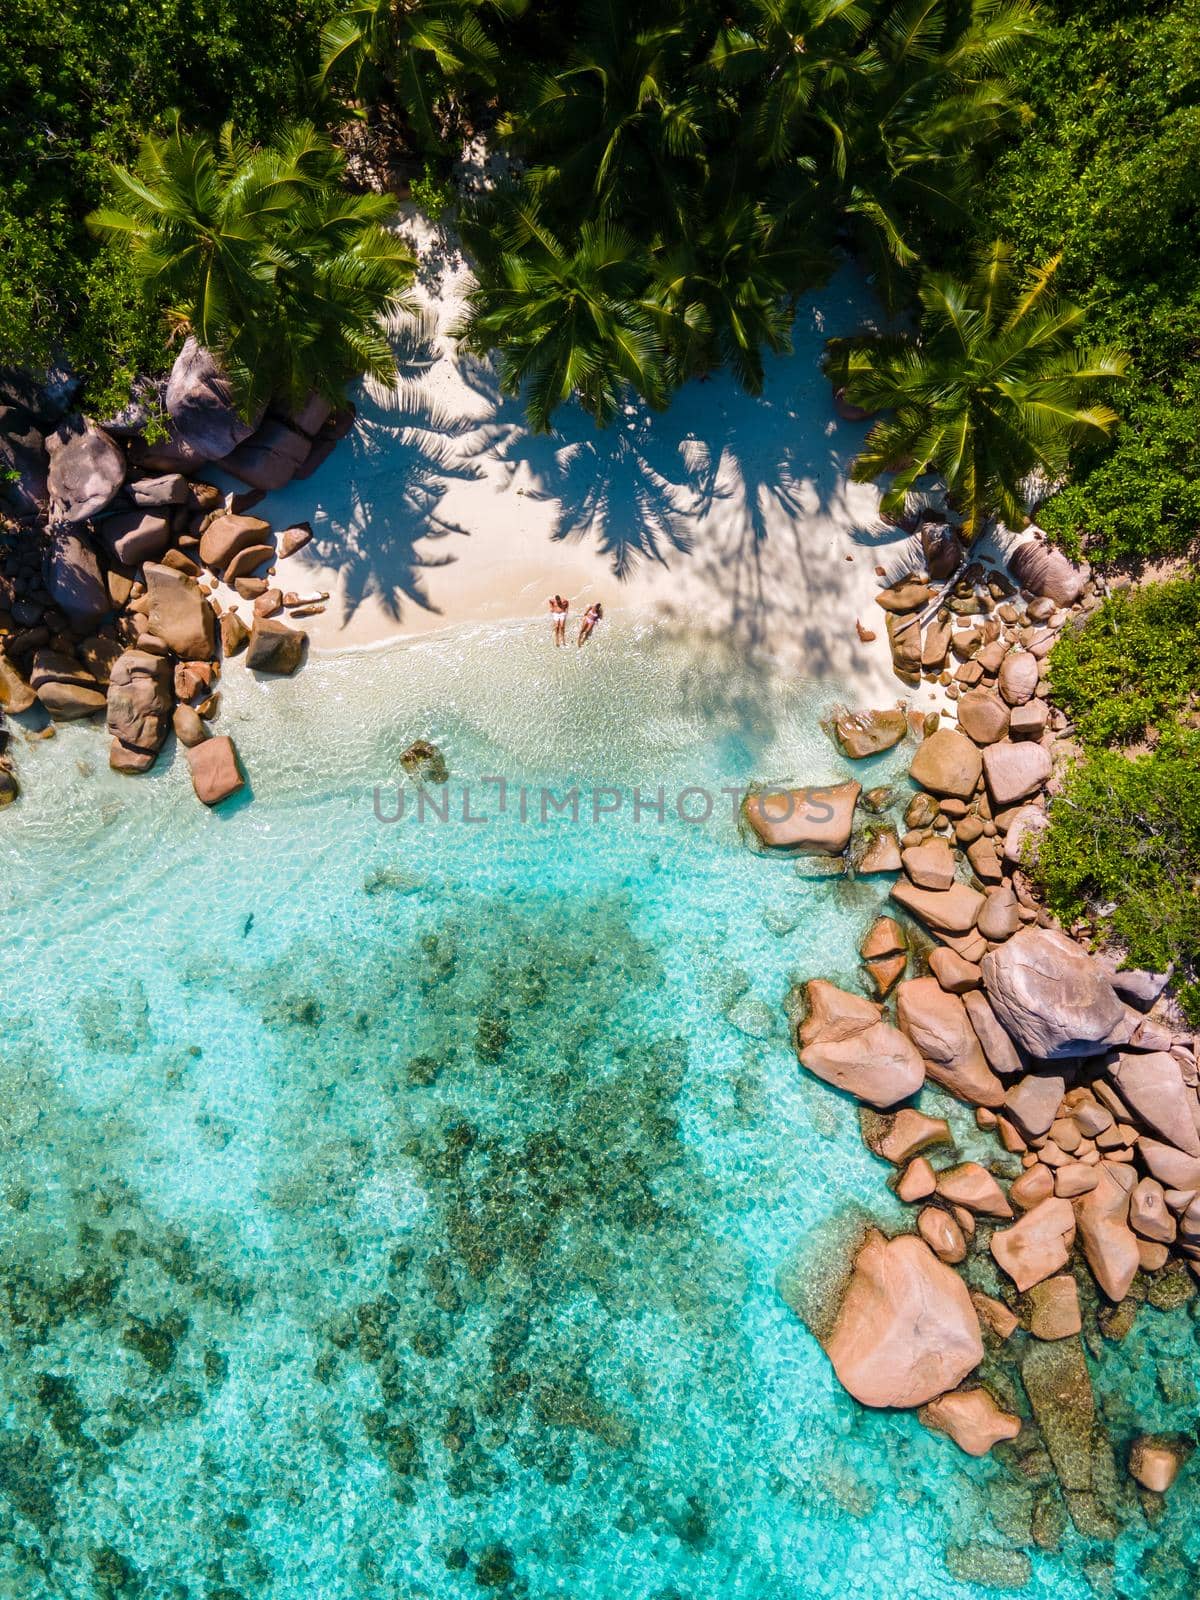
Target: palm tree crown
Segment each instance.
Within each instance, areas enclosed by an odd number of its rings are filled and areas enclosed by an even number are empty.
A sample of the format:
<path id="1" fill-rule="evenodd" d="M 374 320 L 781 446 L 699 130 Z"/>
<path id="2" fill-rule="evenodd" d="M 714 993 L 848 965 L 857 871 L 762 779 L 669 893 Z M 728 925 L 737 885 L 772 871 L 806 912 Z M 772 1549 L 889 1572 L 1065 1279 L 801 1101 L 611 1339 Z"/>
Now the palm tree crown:
<path id="1" fill-rule="evenodd" d="M 499 196 L 495 209 L 474 221 L 466 236 L 486 249 L 487 261 L 468 300 L 467 317 L 456 333 L 465 348 L 481 355 L 499 345 L 501 387 L 510 394 L 525 391 L 529 420 L 535 431 L 549 431 L 553 410 L 573 394 L 601 426 L 615 417 L 627 387 L 656 407 L 665 404 L 661 346 L 654 327 L 653 308 L 641 297 L 646 271 L 629 234 L 605 222 L 584 222 L 575 240 L 563 241 L 545 225 L 534 202 L 519 193 Z M 507 224 L 496 248 L 496 216 L 503 216 Z"/>
<path id="2" fill-rule="evenodd" d="M 184 131 L 177 117 L 166 136 L 146 138 L 136 172 L 113 168 L 120 203 L 93 213 L 87 221 L 98 234 L 125 242 L 146 292 L 222 359 L 242 408 L 248 412 L 273 394 L 300 400 L 312 388 L 335 398 L 348 377 L 364 373 L 393 382 L 396 369 L 383 322 L 404 304 L 402 291 L 411 280 L 414 263 L 408 248 L 383 226 L 392 209 L 385 197 L 348 195 L 340 186 L 343 162 L 326 137 L 305 122 L 292 125 L 268 148 L 249 146 L 226 125 L 215 150 L 206 138 Z"/>
<path id="3" fill-rule="evenodd" d="M 882 502 L 884 511 L 898 514 L 918 477 L 937 471 L 963 515 L 966 538 L 976 537 L 990 513 L 1017 527 L 1027 518 L 1022 483 L 1036 467 L 1056 475 L 1065 469 L 1072 446 L 1089 435 L 1106 434 L 1118 419 L 1113 409 L 1092 399 L 1098 386 L 1122 377 L 1130 358 L 1116 349 L 1077 347 L 1075 340 L 1085 316 L 1081 308 L 1055 300 L 1050 290 L 1058 257 L 1020 280 L 1014 271 L 1011 248 L 998 241 L 982 256 L 970 281 L 930 273 L 919 289 L 923 313 L 917 336 L 830 341 L 827 372 L 853 405 L 890 414 L 874 425 L 851 473 L 856 481 L 868 481 L 888 472 L 895 474 Z"/>

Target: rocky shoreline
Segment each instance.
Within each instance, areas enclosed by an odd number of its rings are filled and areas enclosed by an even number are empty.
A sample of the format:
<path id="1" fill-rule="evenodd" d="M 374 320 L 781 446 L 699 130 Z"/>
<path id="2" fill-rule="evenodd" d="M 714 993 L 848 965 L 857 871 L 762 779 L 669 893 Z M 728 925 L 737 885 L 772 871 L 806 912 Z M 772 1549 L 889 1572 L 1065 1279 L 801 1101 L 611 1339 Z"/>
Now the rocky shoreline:
<path id="1" fill-rule="evenodd" d="M 307 523 L 277 531 L 250 511 L 265 494 L 314 471 L 353 426 L 354 406 L 336 408 L 316 395 L 287 416 L 264 412 L 249 424 L 236 411 L 227 382 L 210 354 L 189 337 L 164 383 L 146 389 L 137 404 L 102 424 L 66 412 L 63 397 L 18 380 L 0 381 L 0 440 L 7 477 L 2 490 L 12 512 L 0 515 L 0 711 L 21 719 L 27 739 L 50 737 L 61 722 L 105 717 L 112 770 L 135 775 L 153 767 L 173 730 L 186 758 L 197 799 L 212 807 L 242 790 L 245 780 L 233 741 L 209 729 L 219 712 L 222 668 L 240 654 L 248 670 L 269 675 L 291 675 L 305 659 L 306 634 L 290 623 L 321 613 L 328 595 L 289 591 L 278 569 L 312 538 Z M 0 726 L 0 806 L 18 798 L 19 784 L 10 733 Z M 243 482 L 246 490 L 225 495 L 202 475 L 211 466 Z"/>
<path id="2" fill-rule="evenodd" d="M 748 835 L 762 852 L 794 854 L 821 870 L 890 875 L 894 915 L 877 916 L 860 943 L 865 993 L 851 993 L 818 976 L 797 985 L 786 1003 L 801 1066 L 857 1102 L 864 1143 L 893 1170 L 888 1184 L 914 1212 L 914 1230 L 891 1238 L 865 1222 L 821 1257 L 819 1291 L 784 1272 L 780 1291 L 822 1342 L 841 1384 L 865 1406 L 907 1408 L 970 1455 L 1001 1454 L 1017 1480 L 1037 1487 L 1032 1542 L 1054 1548 L 1068 1516 L 1085 1537 L 1110 1540 L 1139 1506 L 1151 1518 L 1196 1442 L 1189 1436 L 1138 1435 L 1124 1443 L 1122 1466 L 1100 1421 L 1083 1348 L 1126 1336 L 1143 1302 L 1167 1310 L 1194 1298 L 1200 1269 L 1200 1109 L 1196 1039 L 1176 1027 L 1165 976 L 1125 970 L 1055 924 L 1028 873 L 1071 730 L 1047 699 L 1045 661 L 1061 629 L 1078 625 L 1100 602 L 1100 585 L 1035 538 L 1017 549 L 1009 576 L 947 555 L 945 530 L 930 524 L 924 542 L 928 567 L 879 592 L 900 676 L 944 686 L 950 711 L 922 716 L 896 709 L 838 713 L 829 730 L 847 759 L 863 759 L 914 738 L 909 796 L 847 784 L 749 792 L 742 805 Z M 915 1104 L 926 1081 L 973 1109 L 979 1135 L 996 1138 L 994 1159 L 958 1161 L 949 1124 Z M 1024 1583 L 1029 1565 L 1023 1554 L 1003 1582 Z"/>

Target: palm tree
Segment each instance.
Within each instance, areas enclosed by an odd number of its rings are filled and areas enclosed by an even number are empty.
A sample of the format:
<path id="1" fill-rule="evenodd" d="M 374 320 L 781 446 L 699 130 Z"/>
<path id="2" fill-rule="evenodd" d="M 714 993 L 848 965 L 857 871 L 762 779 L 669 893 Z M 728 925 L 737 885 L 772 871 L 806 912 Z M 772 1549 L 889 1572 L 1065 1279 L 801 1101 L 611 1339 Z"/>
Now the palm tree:
<path id="1" fill-rule="evenodd" d="M 863 42 L 871 21 L 871 0 L 771 0 L 749 0 L 744 21 L 730 20 L 720 29 L 710 54 L 709 65 L 716 79 L 744 93 L 751 104 L 757 102 L 756 114 L 748 120 L 752 143 L 760 161 L 778 164 L 795 157 L 802 139 L 830 117 L 858 77 L 878 69 L 874 58 L 863 53 Z"/>
<path id="2" fill-rule="evenodd" d="M 347 194 L 340 186 L 343 162 L 326 137 L 304 122 L 286 129 L 269 148 L 247 145 L 226 125 L 215 150 L 206 137 L 184 131 L 177 116 L 166 136 L 145 139 L 136 171 L 113 167 L 119 203 L 96 211 L 87 220 L 97 234 L 124 244 L 147 294 L 222 359 L 245 414 L 273 395 L 299 400 L 313 387 L 334 399 L 348 377 L 366 373 L 383 382 L 395 382 L 395 368 L 384 322 L 404 306 L 403 291 L 413 277 L 414 257 L 384 226 L 392 210 L 385 197 Z"/>
<path id="3" fill-rule="evenodd" d="M 713 123 L 721 105 L 710 89 L 704 94 L 688 74 L 689 31 L 681 15 L 656 26 L 638 28 L 638 11 L 611 0 L 588 9 L 583 33 L 562 70 L 538 77 L 522 109 L 503 120 L 500 126 L 530 163 L 527 180 L 531 190 L 558 220 L 587 214 L 629 225 L 631 218 L 649 218 L 653 227 L 685 228 L 695 192 L 705 174 Z"/>
<path id="4" fill-rule="evenodd" d="M 681 241 L 657 253 L 650 299 L 664 313 L 660 331 L 669 351 L 668 373 L 673 386 L 726 363 L 745 389 L 754 394 L 761 392 L 764 377 L 763 350 L 781 353 L 788 351 L 793 314 L 790 297 L 823 274 L 827 260 L 802 241 L 788 238 L 783 219 L 752 198 L 735 199 L 695 223 Z"/>
<path id="5" fill-rule="evenodd" d="M 562 240 L 543 223 L 536 202 L 526 192 L 514 191 L 499 195 L 493 208 L 476 213 L 464 232 L 477 257 L 477 286 L 469 296 L 466 319 L 456 331 L 465 349 L 481 355 L 499 347 L 501 388 L 508 394 L 525 393 L 529 421 L 535 431 L 549 432 L 554 409 L 574 395 L 601 427 L 612 420 L 630 390 L 655 407 L 666 403 L 662 344 L 655 328 L 654 308 L 643 297 L 650 273 L 647 255 L 624 230 L 602 221 L 583 222 L 574 240 Z"/>
<path id="6" fill-rule="evenodd" d="M 831 179 L 859 242 L 866 247 L 886 301 L 896 303 L 898 270 L 915 265 L 930 230 L 961 230 L 970 223 L 969 206 L 980 175 L 979 150 L 991 137 L 1018 124 L 1024 110 L 1006 73 L 1039 28 L 1031 0 L 973 0 L 962 6 L 947 0 L 896 0 L 872 34 L 863 69 L 855 80 L 830 148 Z"/>
<path id="7" fill-rule="evenodd" d="M 456 82 L 492 85 L 499 51 L 478 15 L 487 8 L 511 17 L 522 14 L 529 0 L 352 0 L 322 29 L 320 82 L 344 81 L 354 95 L 372 99 L 386 85 L 400 105 L 420 143 L 432 151 L 444 145 L 442 119 L 450 86 Z"/>
<path id="8" fill-rule="evenodd" d="M 808 191 L 813 225 L 826 231 L 840 219 L 868 252 L 885 300 L 896 301 L 899 273 L 916 264 L 928 228 L 965 223 L 978 149 L 984 141 L 1019 118 L 1021 109 L 1004 73 L 1036 30 L 1031 0 L 751 0 L 746 23 L 722 32 L 710 61 L 714 72 L 757 100 L 757 116 L 747 125 L 758 162 L 784 171 L 792 185 Z"/>
<path id="9" fill-rule="evenodd" d="M 916 337 L 841 339 L 830 343 L 826 370 L 854 406 L 891 413 L 874 425 L 851 471 L 855 482 L 895 474 L 881 502 L 885 512 L 899 515 L 917 478 L 938 471 L 963 517 L 965 538 L 974 539 L 991 513 L 1018 527 L 1027 520 L 1022 483 L 1036 467 L 1054 476 L 1066 468 L 1072 446 L 1085 438 L 1106 435 L 1118 419 L 1114 410 L 1091 399 L 1098 386 L 1121 378 L 1130 357 L 1114 348 L 1075 346 L 1085 314 L 1079 307 L 1054 300 L 1051 289 L 1057 257 L 1018 281 L 1010 247 L 997 241 L 980 258 L 974 276 L 965 283 L 943 274 L 926 274 L 919 290 L 924 313 Z"/>

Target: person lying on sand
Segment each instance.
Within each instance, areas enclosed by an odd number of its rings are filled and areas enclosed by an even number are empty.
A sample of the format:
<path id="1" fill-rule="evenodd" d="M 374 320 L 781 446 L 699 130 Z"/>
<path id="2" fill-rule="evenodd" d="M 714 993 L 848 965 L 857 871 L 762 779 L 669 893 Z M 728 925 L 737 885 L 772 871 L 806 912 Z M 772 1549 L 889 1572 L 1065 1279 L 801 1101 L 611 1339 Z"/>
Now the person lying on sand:
<path id="1" fill-rule="evenodd" d="M 580 648 L 591 635 L 597 624 L 604 617 L 601 603 L 597 602 L 588 608 L 583 617 L 578 638 L 577 644 Z"/>
<path id="2" fill-rule="evenodd" d="M 553 635 L 556 646 L 565 645 L 565 631 L 569 608 L 569 601 L 557 593 L 548 603 L 552 618 L 553 626 Z"/>

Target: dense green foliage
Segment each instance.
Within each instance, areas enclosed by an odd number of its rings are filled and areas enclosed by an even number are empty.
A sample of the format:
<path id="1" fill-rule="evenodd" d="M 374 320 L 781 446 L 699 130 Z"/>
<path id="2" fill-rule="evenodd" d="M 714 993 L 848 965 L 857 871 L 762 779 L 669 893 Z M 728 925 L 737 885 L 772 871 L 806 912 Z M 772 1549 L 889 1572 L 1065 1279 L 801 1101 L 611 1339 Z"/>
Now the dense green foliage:
<path id="1" fill-rule="evenodd" d="M 1173 729 L 1149 752 L 1130 758 L 1118 750 L 1096 750 L 1071 769 L 1051 811 L 1051 824 L 1040 843 L 1037 869 L 1052 909 L 1065 923 L 1086 916 L 1101 936 L 1126 948 L 1128 965 L 1163 971 L 1174 961 L 1176 994 L 1193 1024 L 1200 1021 L 1200 732 Z"/>
<path id="2" fill-rule="evenodd" d="M 1065 469 L 1072 445 L 1092 434 L 1107 434 L 1117 414 L 1093 398 L 1101 384 L 1121 376 L 1128 358 L 1115 350 L 1079 347 L 1075 341 L 1084 316 L 1081 308 L 1054 300 L 1050 289 L 1057 263 L 1054 259 L 1021 282 L 1013 271 L 1011 247 L 998 242 L 982 253 L 969 282 L 931 271 L 920 282 L 922 317 L 918 336 L 867 337 L 831 341 L 827 371 L 850 402 L 871 413 L 883 411 L 854 464 L 852 477 L 865 482 L 891 472 L 883 509 L 899 516 L 917 479 L 936 470 L 962 514 L 965 537 L 977 537 L 991 514 L 998 514 L 1012 527 L 1025 521 L 1023 482 L 1036 466 L 1052 475 Z"/>
<path id="3" fill-rule="evenodd" d="M 1050 684 L 1054 699 L 1073 719 L 1077 736 L 1086 747 L 1145 740 L 1150 731 L 1173 719 L 1200 695 L 1200 578 L 1183 578 L 1133 591 L 1119 590 L 1110 595 L 1082 630 L 1064 630 L 1050 657 Z"/>
<path id="4" fill-rule="evenodd" d="M 1034 117 L 994 165 L 978 198 L 986 228 L 1014 242 L 1028 262 L 1062 250 L 1061 287 L 1087 308 L 1089 336 L 1133 351 L 1134 362 L 1118 403 L 1123 420 L 1112 447 L 1086 448 L 1075 456 L 1071 484 L 1045 506 L 1038 520 L 1070 546 L 1086 537 L 1090 553 L 1112 558 L 1151 557 L 1188 548 L 1200 530 L 1200 136 L 1200 0 L 1041 0 L 1047 38 L 1024 62 L 1018 81 Z"/>
<path id="5" fill-rule="evenodd" d="M 1053 910 L 1065 921 L 1087 916 L 1099 933 L 1127 948 L 1129 963 L 1162 970 L 1173 961 L 1177 968 L 1177 992 L 1191 1020 L 1200 1024 L 1200 735 L 1194 724 L 1200 693 L 1200 578 L 1187 578 L 1111 595 L 1080 631 L 1064 631 L 1049 660 L 1052 697 L 1074 718 L 1082 749 L 1050 811 L 1051 824 L 1040 844 L 1037 867 Z M 1148 747 L 1131 754 L 1119 746 L 1135 741 Z"/>
<path id="6" fill-rule="evenodd" d="M 107 196 L 109 160 L 130 161 L 143 133 L 176 107 L 191 125 L 214 132 L 231 116 L 248 136 L 260 137 L 309 94 L 305 79 L 317 69 L 319 28 L 331 6 L 330 0 L 160 0 L 150 8 L 119 0 L 7 0 L 0 8 L 0 360 L 38 365 L 64 357 L 85 379 L 88 408 L 100 414 L 127 399 L 129 383 L 137 371 L 160 371 L 169 363 L 167 324 L 140 293 L 127 253 L 92 238 L 83 218 Z"/>
<path id="7" fill-rule="evenodd" d="M 216 150 L 204 136 L 184 132 L 177 119 L 166 136 L 146 138 L 136 172 L 114 167 L 119 203 L 94 212 L 88 220 L 93 231 L 127 248 L 134 273 L 169 317 L 193 331 L 203 345 L 219 355 L 247 416 L 277 395 L 298 404 L 314 388 L 336 402 L 347 378 L 366 372 L 386 383 L 395 376 L 395 362 L 382 321 L 402 306 L 402 291 L 411 282 L 414 261 L 406 246 L 385 228 L 394 208 L 386 196 L 348 194 L 343 185 L 343 162 L 326 137 L 308 123 L 292 124 L 267 146 L 247 145 L 226 124 Z"/>
<path id="8" fill-rule="evenodd" d="M 464 224 L 479 278 L 466 329 L 471 347 L 502 350 L 507 387 L 530 385 L 534 426 L 546 427 L 559 400 L 574 391 L 599 420 L 607 420 L 626 386 L 657 405 L 683 380 L 727 362 L 751 393 L 761 388 L 763 351 L 786 349 L 792 300 L 828 270 L 836 246 L 856 242 L 874 264 L 881 288 L 890 294 L 931 243 L 968 224 L 968 198 L 982 143 L 1021 117 L 1005 73 L 1032 28 L 1026 0 L 737 0 L 725 7 L 674 0 L 605 0 L 544 31 L 535 69 L 508 83 L 509 105 L 499 129 L 526 167 L 510 190 L 483 204 Z M 620 252 L 619 291 L 583 282 L 597 249 Z"/>

